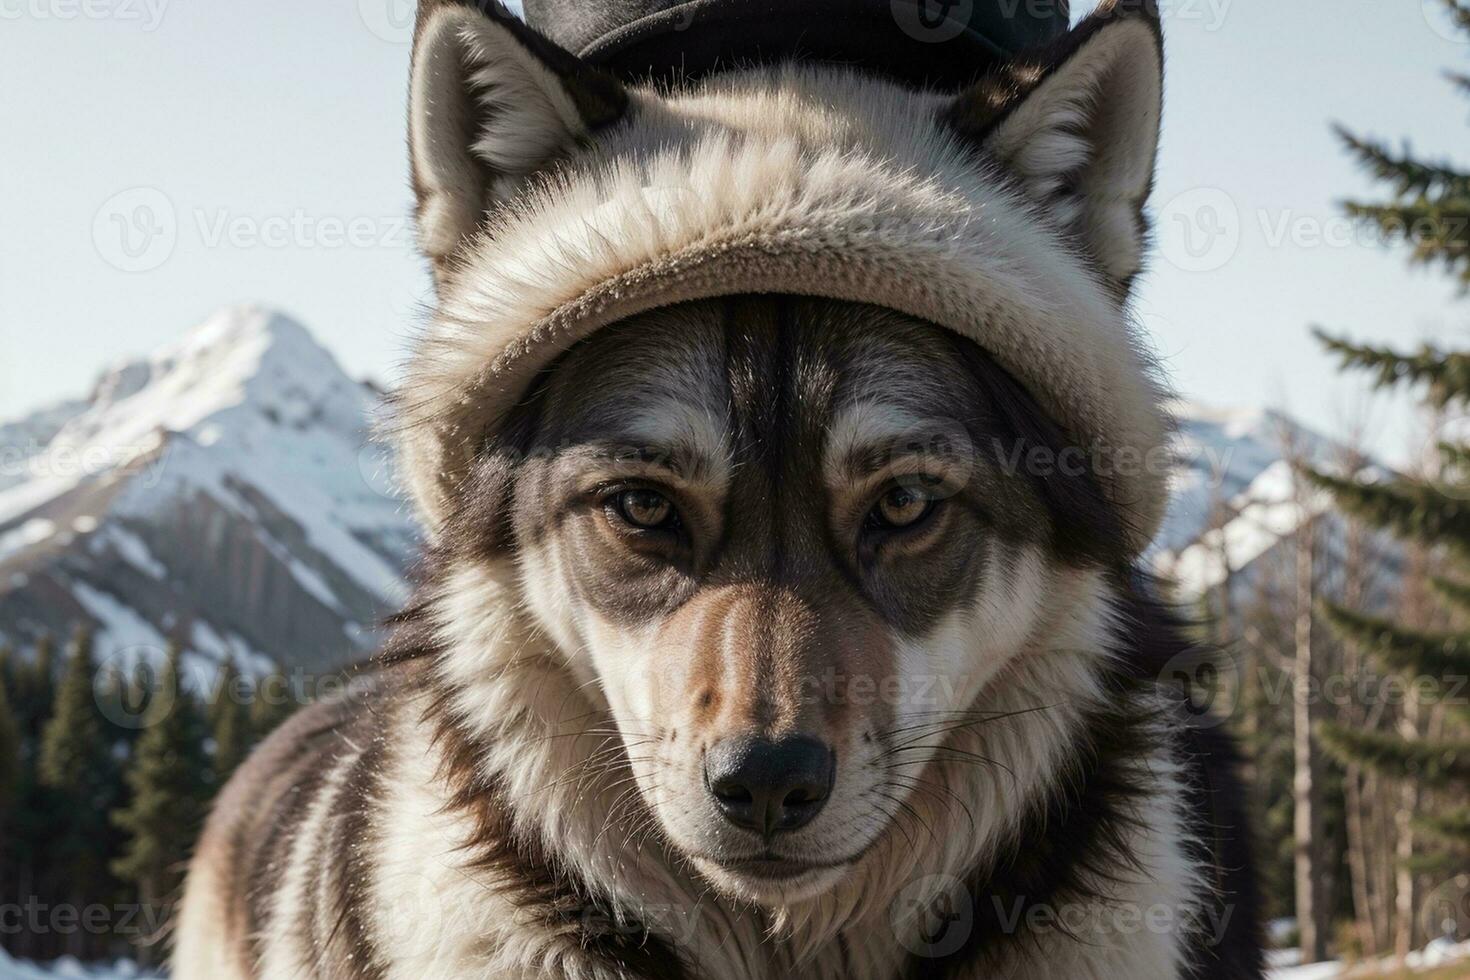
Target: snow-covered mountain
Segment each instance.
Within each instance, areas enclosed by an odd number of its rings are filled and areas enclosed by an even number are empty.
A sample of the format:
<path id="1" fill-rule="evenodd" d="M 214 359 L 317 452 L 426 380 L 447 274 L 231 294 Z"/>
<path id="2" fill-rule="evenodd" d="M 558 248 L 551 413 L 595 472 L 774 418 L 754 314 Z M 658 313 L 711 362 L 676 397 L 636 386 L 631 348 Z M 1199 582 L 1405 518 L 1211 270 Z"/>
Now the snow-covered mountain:
<path id="1" fill-rule="evenodd" d="M 374 628 L 405 596 L 404 572 L 414 552 L 415 531 L 405 508 L 391 493 L 386 450 L 369 439 L 379 393 L 351 379 L 302 326 L 277 312 L 240 306 L 216 314 L 176 343 L 104 373 L 87 400 L 62 403 L 0 427 L 0 639 L 24 642 L 43 630 L 61 635 L 77 622 L 93 625 L 101 655 L 156 652 L 171 638 L 211 660 L 229 656 L 259 671 L 271 663 L 320 670 L 361 656 L 375 644 Z"/>
<path id="2" fill-rule="evenodd" d="M 1293 535 L 1304 518 L 1319 516 L 1333 507 L 1329 496 L 1313 487 L 1298 487 L 1291 460 L 1297 457 L 1324 471 L 1341 473 L 1362 466 L 1362 477 L 1385 476 L 1389 471 L 1368 459 L 1354 459 L 1349 448 L 1317 433 L 1282 413 L 1263 409 L 1218 410 L 1185 401 L 1171 406 L 1179 423 L 1177 446 L 1180 465 L 1171 482 L 1171 504 L 1163 527 L 1149 555 L 1155 568 L 1178 585 L 1181 596 L 1197 596 L 1258 561 Z M 1342 530 L 1333 522 L 1333 533 Z"/>
<path id="3" fill-rule="evenodd" d="M 1176 552 L 1194 541 L 1228 506 L 1268 469 L 1281 462 L 1289 445 L 1315 459 L 1333 453 L 1333 443 L 1279 412 L 1265 409 L 1220 409 L 1182 400 L 1169 406 L 1180 426 L 1175 447 L 1181 464 L 1171 480 L 1171 503 L 1163 526 L 1155 542 L 1155 549 Z"/>

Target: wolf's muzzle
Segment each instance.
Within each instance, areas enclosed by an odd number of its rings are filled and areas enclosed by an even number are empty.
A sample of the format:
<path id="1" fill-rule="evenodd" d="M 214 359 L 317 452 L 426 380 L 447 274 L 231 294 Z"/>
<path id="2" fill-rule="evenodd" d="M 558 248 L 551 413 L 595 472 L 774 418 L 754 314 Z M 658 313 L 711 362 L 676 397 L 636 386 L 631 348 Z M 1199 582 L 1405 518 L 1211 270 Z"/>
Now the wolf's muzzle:
<path id="1" fill-rule="evenodd" d="M 791 735 L 774 741 L 762 738 L 736 737 L 723 740 L 709 750 L 705 759 L 705 782 L 718 808 L 732 824 L 768 837 L 777 833 L 795 830 L 809 823 L 825 805 L 831 791 L 835 773 L 835 752 L 823 742 L 809 736 Z"/>

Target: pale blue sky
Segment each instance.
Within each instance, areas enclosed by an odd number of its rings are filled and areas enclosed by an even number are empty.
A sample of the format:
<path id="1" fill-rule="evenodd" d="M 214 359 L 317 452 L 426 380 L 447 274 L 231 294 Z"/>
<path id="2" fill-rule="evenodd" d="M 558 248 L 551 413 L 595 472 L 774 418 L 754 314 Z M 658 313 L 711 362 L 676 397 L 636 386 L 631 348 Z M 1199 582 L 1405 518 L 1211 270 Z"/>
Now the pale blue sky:
<path id="1" fill-rule="evenodd" d="M 222 304 L 253 300 L 278 306 L 304 320 L 355 374 L 390 380 L 429 290 L 405 223 L 410 207 L 402 134 L 410 0 L 0 0 L 0 418 L 85 390 L 100 366 L 166 342 Z M 1467 307 L 1437 274 L 1407 271 L 1399 256 L 1369 243 L 1346 241 L 1333 202 L 1368 187 L 1328 134 L 1333 119 L 1438 155 L 1464 153 L 1470 105 L 1454 97 L 1439 75 L 1448 66 L 1470 69 L 1470 48 L 1436 31 L 1435 0 L 1164 0 L 1168 51 L 1167 105 L 1157 194 L 1161 246 L 1137 304 L 1180 391 L 1222 406 L 1281 405 L 1327 431 L 1341 431 L 1362 388 L 1339 378 L 1308 336 L 1308 324 L 1324 323 L 1360 338 L 1411 343 L 1429 336 L 1463 340 Z M 1392 452 L 1403 421 L 1374 430 L 1378 444 Z M 141 248 L 141 227 L 176 229 Z M 1204 249 L 1211 228 L 1229 232 Z"/>

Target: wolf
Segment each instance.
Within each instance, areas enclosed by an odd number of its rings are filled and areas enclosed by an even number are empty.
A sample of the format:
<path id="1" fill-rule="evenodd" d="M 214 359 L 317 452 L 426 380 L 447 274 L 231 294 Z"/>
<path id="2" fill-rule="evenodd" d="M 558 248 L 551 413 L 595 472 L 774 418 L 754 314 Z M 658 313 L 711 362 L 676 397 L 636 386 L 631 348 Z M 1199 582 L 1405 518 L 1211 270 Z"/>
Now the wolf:
<path id="1" fill-rule="evenodd" d="M 923 90 L 837 66 L 788 63 L 737 68 L 675 88 L 629 84 L 577 59 L 493 3 L 424 2 L 414 36 L 409 137 L 421 245 L 433 272 L 438 303 L 395 400 L 405 480 L 429 536 L 419 583 L 379 659 L 340 697 L 304 708 L 260 747 L 220 794 L 190 865 L 172 962 L 178 978 L 855 978 L 1249 978 L 1263 975 L 1244 829 L 1227 741 L 1173 683 L 1198 652 L 1139 564 L 1162 512 L 1168 471 L 1166 393 L 1127 312 L 1143 259 L 1161 101 L 1162 41 L 1152 3 L 1108 3 L 1056 42 L 995 64 L 962 93 Z"/>

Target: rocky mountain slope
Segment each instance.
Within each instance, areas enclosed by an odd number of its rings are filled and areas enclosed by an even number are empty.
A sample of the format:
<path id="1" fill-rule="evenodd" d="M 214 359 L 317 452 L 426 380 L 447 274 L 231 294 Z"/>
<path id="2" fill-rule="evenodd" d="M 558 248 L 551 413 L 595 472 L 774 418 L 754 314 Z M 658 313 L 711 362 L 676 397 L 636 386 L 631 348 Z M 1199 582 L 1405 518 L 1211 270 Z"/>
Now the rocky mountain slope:
<path id="1" fill-rule="evenodd" d="M 172 638 L 208 659 L 230 657 L 259 671 L 276 663 L 317 670 L 360 657 L 375 645 L 375 625 L 402 600 L 416 533 L 405 509 L 388 491 L 386 452 L 368 437 L 380 393 L 348 377 L 305 328 L 281 314 L 255 306 L 222 310 L 173 345 L 103 373 L 89 398 L 53 406 L 0 427 L 0 638 L 23 644 L 42 631 L 62 634 L 77 622 L 92 625 L 102 656 L 158 651 Z"/>

